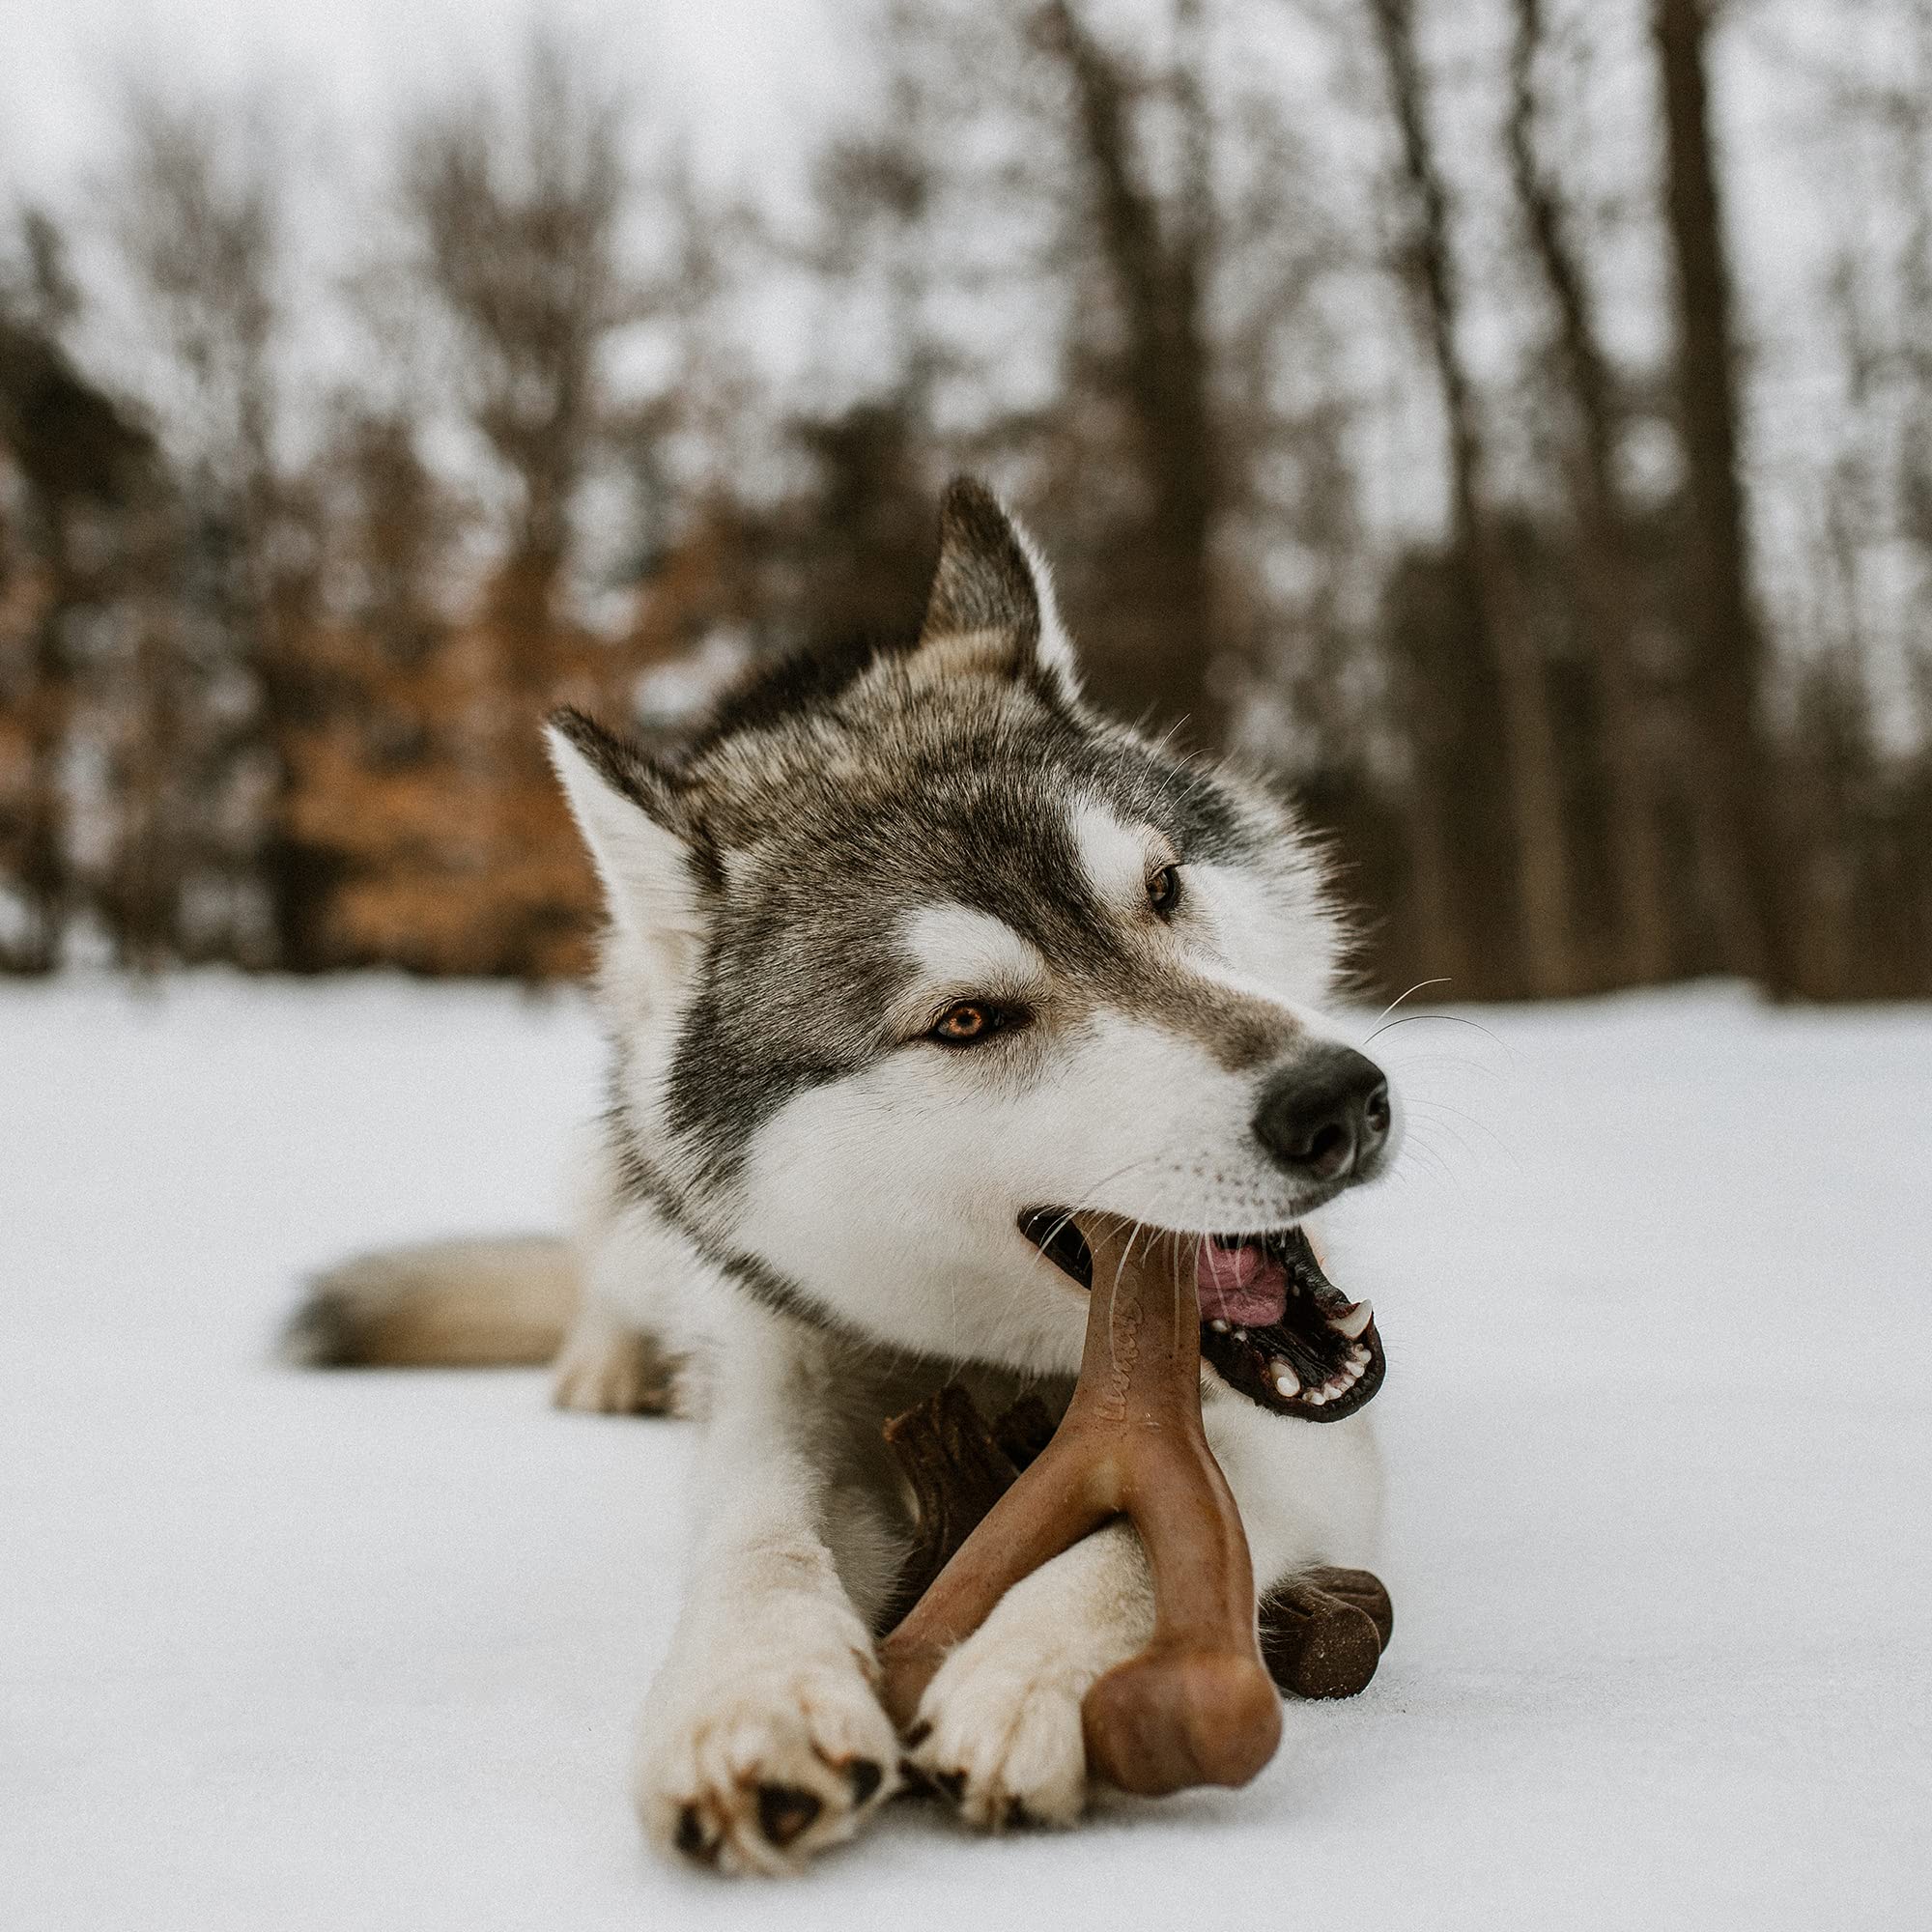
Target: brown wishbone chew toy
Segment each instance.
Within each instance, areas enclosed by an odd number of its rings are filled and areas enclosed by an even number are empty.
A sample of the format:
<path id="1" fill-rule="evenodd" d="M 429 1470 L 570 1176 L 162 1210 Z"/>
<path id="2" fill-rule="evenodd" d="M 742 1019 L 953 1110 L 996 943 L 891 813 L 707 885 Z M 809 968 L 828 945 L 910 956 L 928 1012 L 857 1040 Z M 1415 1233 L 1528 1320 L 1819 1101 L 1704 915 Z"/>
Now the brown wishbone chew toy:
<path id="1" fill-rule="evenodd" d="M 1281 1732 L 1280 1697 L 1258 1650 L 1253 1567 L 1235 1501 L 1202 1430 L 1194 1240 L 1156 1236 L 1148 1249 L 1133 1224 L 1085 1215 L 1079 1221 L 1092 1256 L 1091 1304 L 1080 1374 L 1066 1414 L 1045 1446 L 992 1507 L 880 1649 L 886 1706 L 903 1730 L 948 1651 L 979 1628 L 1009 1588 L 1112 1517 L 1126 1515 L 1145 1545 L 1155 1592 L 1155 1631 L 1148 1648 L 1096 1680 L 1082 1702 L 1083 1728 L 1089 1771 L 1126 1792 L 1156 1796 L 1199 1784 L 1242 1785 L 1274 1754 Z"/>

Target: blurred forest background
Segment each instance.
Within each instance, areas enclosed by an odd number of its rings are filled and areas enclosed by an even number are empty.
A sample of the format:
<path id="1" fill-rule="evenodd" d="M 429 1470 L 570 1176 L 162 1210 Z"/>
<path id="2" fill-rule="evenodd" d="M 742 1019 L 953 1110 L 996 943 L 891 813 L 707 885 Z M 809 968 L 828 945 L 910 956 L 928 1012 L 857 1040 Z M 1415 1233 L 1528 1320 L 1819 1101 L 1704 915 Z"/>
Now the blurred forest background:
<path id="1" fill-rule="evenodd" d="M 581 38 L 533 40 L 516 75 L 408 104 L 355 160 L 329 260 L 307 243 L 314 192 L 268 103 L 128 83 L 83 200 L 12 203 L 0 254 L 0 968 L 220 961 L 302 974 L 372 965 L 544 980 L 582 965 L 593 893 L 541 756 L 537 721 L 566 700 L 665 741 L 749 660 L 807 639 L 917 621 L 944 476 L 978 469 L 1023 510 L 1050 554 L 1099 699 L 1276 773 L 1333 841 L 1381 982 L 1445 979 L 1455 998 L 1560 995 L 1720 971 L 1784 995 L 1851 999 L 1932 994 L 1932 0 L 1840 0 L 1784 52 L 1830 233 L 1803 304 L 1772 316 L 1737 272 L 1731 222 L 1752 162 L 1722 140 L 1713 80 L 1748 7 L 1686 0 L 873 0 L 849 113 L 823 134 L 805 184 L 762 199 L 722 194 L 691 167 L 666 104 Z M 319 320 L 345 354 L 305 361 Z"/>

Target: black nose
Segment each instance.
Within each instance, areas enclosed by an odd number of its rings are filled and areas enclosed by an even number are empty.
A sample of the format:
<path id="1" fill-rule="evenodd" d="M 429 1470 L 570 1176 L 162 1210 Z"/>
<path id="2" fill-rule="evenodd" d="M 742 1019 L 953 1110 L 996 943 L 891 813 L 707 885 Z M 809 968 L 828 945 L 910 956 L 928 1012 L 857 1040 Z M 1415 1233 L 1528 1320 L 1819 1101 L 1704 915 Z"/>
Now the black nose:
<path id="1" fill-rule="evenodd" d="M 1306 1053 L 1268 1079 L 1253 1122 L 1256 1134 L 1277 1163 L 1287 1170 L 1324 1181 L 1348 1179 L 1369 1167 L 1387 1141 L 1392 1121 L 1387 1080 L 1376 1064 L 1352 1048 L 1326 1043 Z"/>

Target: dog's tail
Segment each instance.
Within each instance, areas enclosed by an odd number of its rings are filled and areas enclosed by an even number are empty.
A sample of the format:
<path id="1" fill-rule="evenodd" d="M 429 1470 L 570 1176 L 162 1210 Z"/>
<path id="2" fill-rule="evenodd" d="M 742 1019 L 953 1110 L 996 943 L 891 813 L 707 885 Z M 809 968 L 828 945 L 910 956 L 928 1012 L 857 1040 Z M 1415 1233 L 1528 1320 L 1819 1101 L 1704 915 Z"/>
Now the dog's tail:
<path id="1" fill-rule="evenodd" d="M 489 1240 L 456 1239 L 375 1252 L 347 1261 L 312 1279 L 280 1342 L 283 1359 L 306 1367 L 534 1366 L 547 1363 L 556 1354 L 579 1299 L 578 1270 L 571 1245 L 560 1237 L 530 1236 Z"/>

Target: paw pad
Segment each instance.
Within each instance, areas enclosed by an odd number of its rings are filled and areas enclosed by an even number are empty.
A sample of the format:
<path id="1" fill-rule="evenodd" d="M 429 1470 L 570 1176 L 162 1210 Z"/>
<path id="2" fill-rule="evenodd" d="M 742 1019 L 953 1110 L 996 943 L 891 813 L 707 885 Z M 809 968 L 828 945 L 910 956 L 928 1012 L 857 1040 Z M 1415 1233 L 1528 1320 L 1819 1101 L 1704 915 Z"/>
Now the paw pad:
<path id="1" fill-rule="evenodd" d="M 718 1861 L 721 1842 L 715 1837 L 707 1838 L 697 1806 L 687 1803 L 680 1810 L 674 1835 L 674 1846 L 679 1853 L 698 1863 L 713 1865 Z"/>
<path id="2" fill-rule="evenodd" d="M 758 1787 L 756 1804 L 760 1829 L 768 1841 L 780 1849 L 788 1846 L 814 1823 L 823 1809 L 822 1800 L 814 1794 L 800 1788 L 776 1784 L 763 1784 Z"/>

